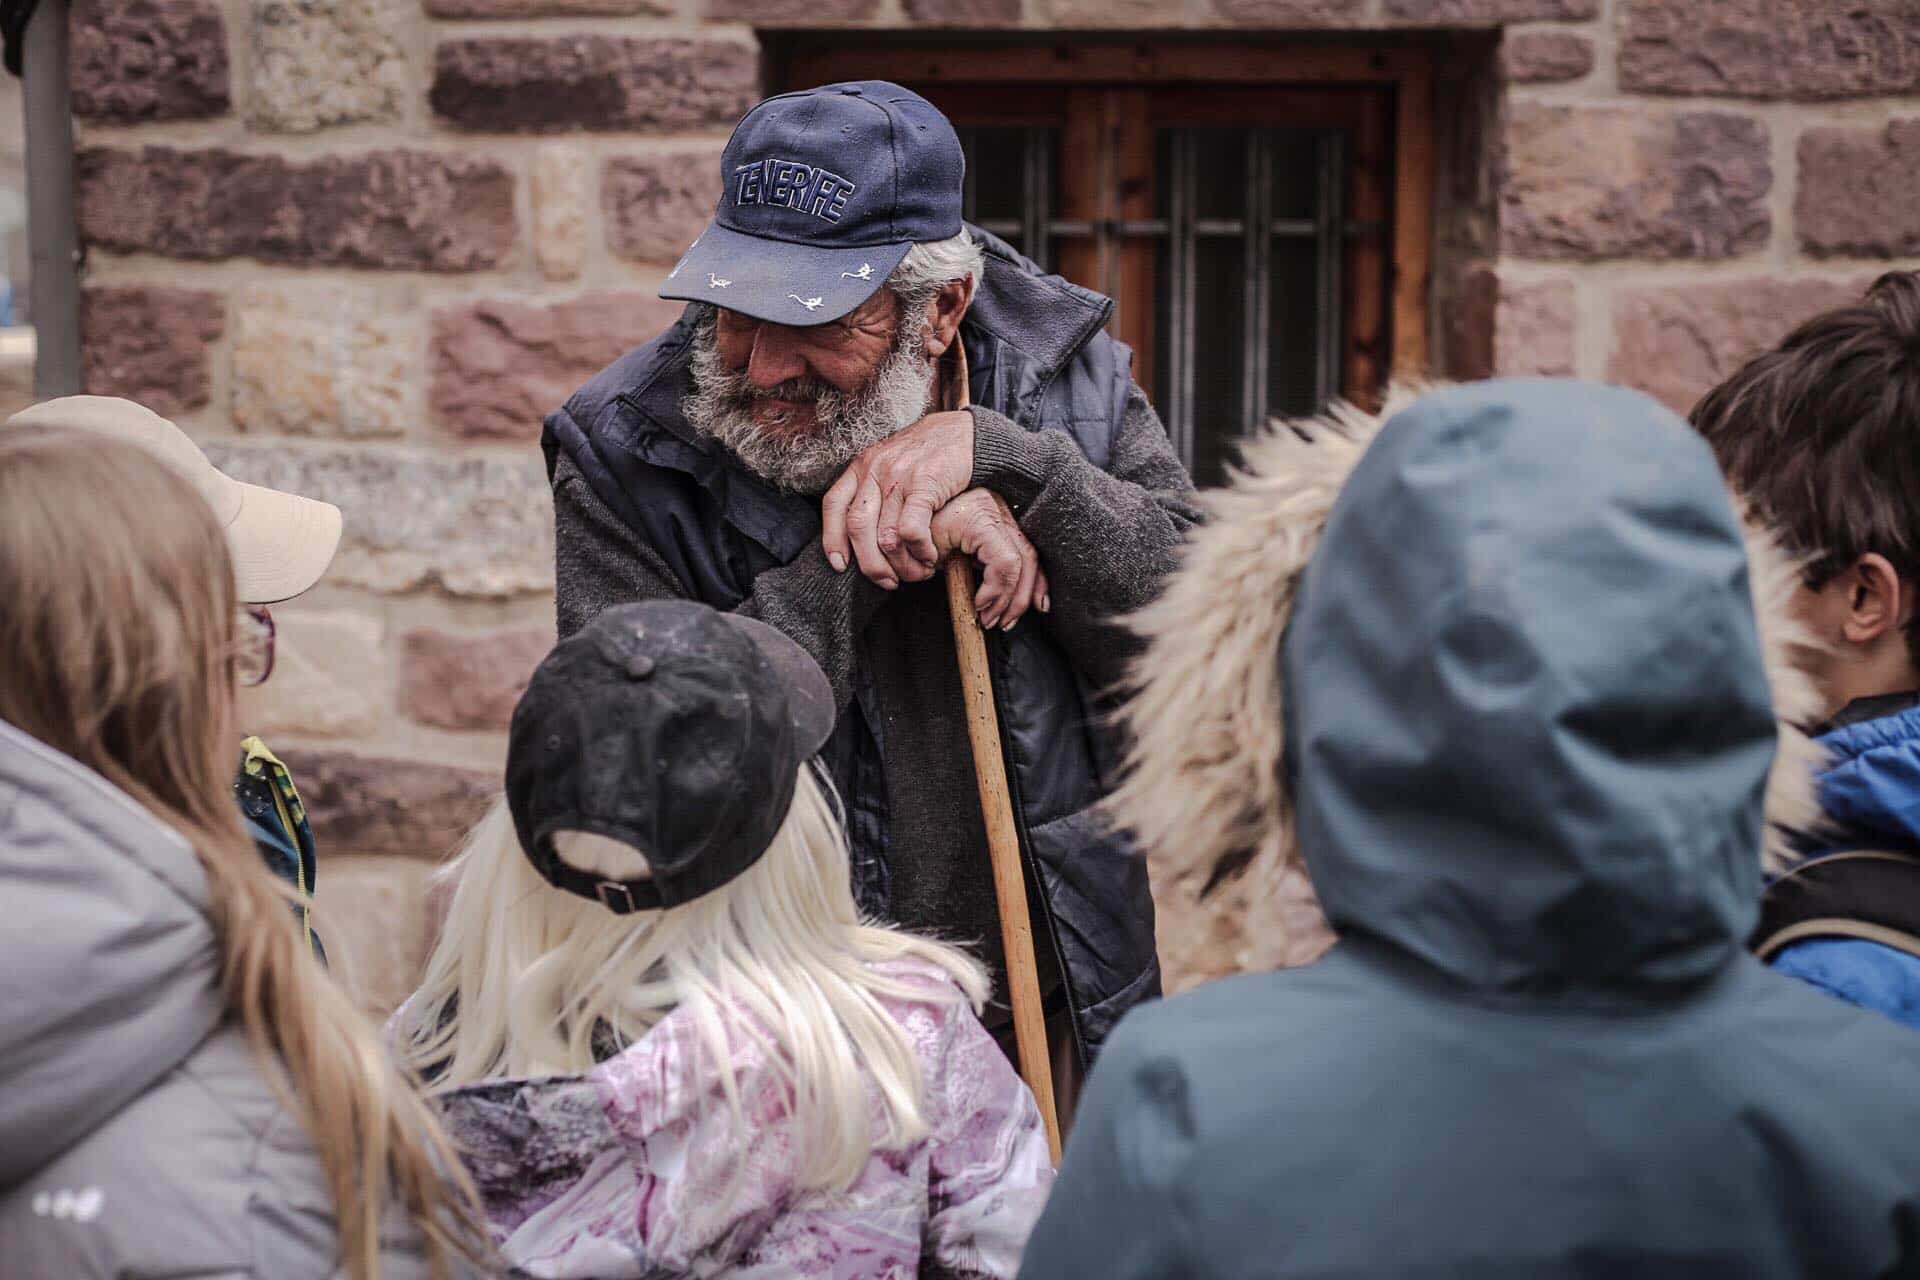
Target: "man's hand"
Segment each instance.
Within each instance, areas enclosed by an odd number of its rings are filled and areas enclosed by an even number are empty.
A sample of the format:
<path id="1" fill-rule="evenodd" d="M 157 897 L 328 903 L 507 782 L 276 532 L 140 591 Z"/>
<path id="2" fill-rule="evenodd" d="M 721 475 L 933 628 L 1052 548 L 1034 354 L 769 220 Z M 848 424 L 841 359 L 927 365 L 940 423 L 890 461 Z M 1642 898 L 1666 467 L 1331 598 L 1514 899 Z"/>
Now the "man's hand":
<path id="1" fill-rule="evenodd" d="M 986 489 L 970 489 L 939 509 L 931 519 L 931 536 L 939 560 L 955 552 L 973 557 L 982 567 L 981 581 L 973 602 L 982 627 L 1010 629 L 1031 608 L 1049 609 L 1048 584 L 1036 551 L 1019 526 L 1004 498 Z"/>
<path id="2" fill-rule="evenodd" d="M 824 550 L 836 570 L 844 570 L 853 558 L 866 576 L 887 589 L 932 578 L 942 556 L 932 529 L 935 516 L 967 488 L 973 471 L 974 428 L 971 414 L 963 410 L 937 412 L 864 451 L 822 498 L 822 536 Z"/>

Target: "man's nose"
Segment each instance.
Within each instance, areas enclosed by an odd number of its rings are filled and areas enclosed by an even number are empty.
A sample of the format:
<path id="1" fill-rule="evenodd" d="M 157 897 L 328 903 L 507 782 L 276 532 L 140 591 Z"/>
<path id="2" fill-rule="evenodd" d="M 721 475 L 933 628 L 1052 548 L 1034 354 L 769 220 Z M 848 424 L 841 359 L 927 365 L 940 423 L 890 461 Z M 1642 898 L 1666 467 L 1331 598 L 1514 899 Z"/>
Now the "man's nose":
<path id="1" fill-rule="evenodd" d="M 765 322 L 757 330 L 747 366 L 747 377 L 758 390 L 769 390 L 789 380 L 804 375 L 807 368 L 792 330 L 788 327 Z"/>

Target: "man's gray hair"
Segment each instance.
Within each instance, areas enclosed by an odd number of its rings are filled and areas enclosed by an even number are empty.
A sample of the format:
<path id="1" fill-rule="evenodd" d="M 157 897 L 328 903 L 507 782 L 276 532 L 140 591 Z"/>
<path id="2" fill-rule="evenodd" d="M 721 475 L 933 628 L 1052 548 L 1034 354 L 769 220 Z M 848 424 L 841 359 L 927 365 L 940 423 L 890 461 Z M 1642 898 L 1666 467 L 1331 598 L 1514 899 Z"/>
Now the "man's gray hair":
<path id="1" fill-rule="evenodd" d="M 958 234 L 947 239 L 914 244 L 888 278 L 887 286 L 909 306 L 923 305 L 949 282 L 971 276 L 978 288 L 985 258 L 983 250 L 964 226 Z"/>

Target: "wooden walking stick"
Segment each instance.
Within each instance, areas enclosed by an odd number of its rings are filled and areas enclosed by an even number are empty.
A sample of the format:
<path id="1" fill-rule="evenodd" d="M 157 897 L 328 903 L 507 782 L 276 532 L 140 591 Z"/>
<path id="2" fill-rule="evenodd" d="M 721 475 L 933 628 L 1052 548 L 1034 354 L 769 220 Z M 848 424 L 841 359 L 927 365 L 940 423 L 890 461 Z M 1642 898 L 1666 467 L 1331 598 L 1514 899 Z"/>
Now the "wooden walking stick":
<path id="1" fill-rule="evenodd" d="M 984 633 L 975 609 L 976 576 L 971 558 L 957 553 L 948 558 L 944 571 L 978 791 L 983 813 L 1001 925 L 1008 984 L 1020 1069 L 1039 1106 L 1054 1163 L 1060 1162 L 1061 1142 L 1020 846 L 1005 764 Z M 961 409 L 968 405 L 967 362 L 956 333 L 942 397 L 946 409 Z"/>

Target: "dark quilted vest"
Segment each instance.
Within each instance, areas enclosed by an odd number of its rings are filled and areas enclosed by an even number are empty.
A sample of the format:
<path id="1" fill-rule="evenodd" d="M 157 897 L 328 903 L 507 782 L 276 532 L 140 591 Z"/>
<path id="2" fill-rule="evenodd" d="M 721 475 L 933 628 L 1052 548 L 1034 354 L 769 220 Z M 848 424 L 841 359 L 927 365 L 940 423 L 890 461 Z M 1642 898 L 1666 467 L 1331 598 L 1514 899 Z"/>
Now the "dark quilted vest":
<path id="1" fill-rule="evenodd" d="M 1151 900 L 1144 864 L 1127 842 L 1100 822 L 1093 810 L 1115 777 L 1116 748 L 1092 694 L 1042 627 L 988 634 L 997 701 L 1023 851 L 1036 870 L 1045 906 L 1037 943 L 1057 949 L 1084 1061 L 1129 1007 L 1160 992 Z M 548 420 L 543 441 L 550 473 L 558 452 L 571 459 L 603 502 L 658 553 L 691 596 L 722 609 L 742 603 L 759 573 L 794 560 L 820 536 L 818 501 L 777 491 L 740 467 L 726 450 L 692 430 L 679 409 L 690 383 L 687 350 L 700 311 L 691 306 L 676 325 L 597 375 Z M 962 329 L 973 400 L 1032 430 L 1063 430 L 1096 466 L 1107 467 L 1130 385 L 1130 352 L 1103 332 L 1112 302 L 1041 270 L 992 235 L 971 229 L 988 250 L 984 278 Z M 870 689 L 856 670 L 854 696 L 824 754 L 844 801 L 861 905 L 885 915 L 887 803 Z"/>

